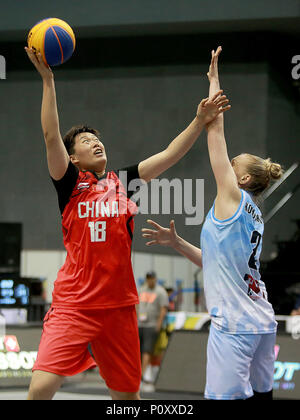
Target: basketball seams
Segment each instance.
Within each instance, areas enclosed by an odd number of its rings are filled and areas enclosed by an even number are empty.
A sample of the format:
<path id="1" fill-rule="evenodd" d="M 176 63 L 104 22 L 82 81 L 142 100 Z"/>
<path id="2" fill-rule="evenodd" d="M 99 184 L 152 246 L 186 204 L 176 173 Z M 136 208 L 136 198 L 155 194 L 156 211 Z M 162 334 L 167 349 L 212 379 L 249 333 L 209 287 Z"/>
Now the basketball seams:
<path id="1" fill-rule="evenodd" d="M 38 37 L 39 34 L 42 28 L 48 26 L 48 23 L 45 21 L 41 21 L 41 22 L 34 26 L 29 33 L 27 38 L 28 46 L 31 47 Z"/>
<path id="2" fill-rule="evenodd" d="M 43 41 L 42 46 L 43 44 L 42 53 L 45 64 L 46 62 L 48 66 L 49 65 L 46 58 L 45 49 L 45 41 L 47 30 L 45 30 L 44 33 Z"/>
<path id="3" fill-rule="evenodd" d="M 74 33 L 72 29 L 66 22 L 56 18 L 46 18 L 37 23 L 30 31 L 27 37 L 27 43 L 29 47 L 33 49 L 36 53 L 40 52 L 46 65 L 50 65 L 47 58 L 47 49 L 48 45 L 47 40 L 49 35 L 52 34 L 53 39 L 58 43 L 59 48 L 57 54 L 58 63 L 53 65 L 61 64 L 64 63 L 64 60 L 68 60 L 74 51 L 75 49 L 76 41 Z M 68 43 L 65 45 L 66 41 Z"/>
<path id="4" fill-rule="evenodd" d="M 59 38 L 58 35 L 52 25 L 50 27 L 52 30 L 58 42 L 60 48 L 61 54 L 61 63 L 63 63 L 64 59 L 63 49 Z"/>
<path id="5" fill-rule="evenodd" d="M 67 28 L 63 27 L 63 28 L 67 33 L 70 37 L 72 41 L 73 45 L 73 50 L 75 49 L 76 43 L 75 37 L 74 33 L 71 28 L 69 29 L 73 32 L 70 32 Z"/>
<path id="6" fill-rule="evenodd" d="M 73 51 L 75 50 L 76 44 L 76 40 L 74 32 L 73 33 L 73 30 L 71 34 L 68 30 L 65 29 L 68 34 L 72 40 L 73 46 Z"/>
<path id="7" fill-rule="evenodd" d="M 56 18 L 52 18 L 53 24 L 52 22 L 51 26 L 58 26 L 62 28 L 66 32 L 67 32 L 71 39 L 73 44 L 73 50 L 74 50 L 76 45 L 76 41 L 74 32 L 70 26 L 66 22 Z"/>

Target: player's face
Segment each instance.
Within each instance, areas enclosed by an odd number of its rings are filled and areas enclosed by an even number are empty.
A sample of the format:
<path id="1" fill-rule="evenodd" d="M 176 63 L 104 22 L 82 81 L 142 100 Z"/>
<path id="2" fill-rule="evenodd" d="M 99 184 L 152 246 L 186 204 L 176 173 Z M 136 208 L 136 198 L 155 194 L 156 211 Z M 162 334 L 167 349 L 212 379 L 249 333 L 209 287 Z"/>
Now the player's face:
<path id="1" fill-rule="evenodd" d="M 251 177 L 248 173 L 249 159 L 247 155 L 246 154 L 242 154 L 232 159 L 231 164 L 232 166 L 238 181 L 239 186 L 241 187 L 245 187 L 248 182 L 249 182 Z"/>
<path id="2" fill-rule="evenodd" d="M 82 170 L 91 170 L 101 172 L 106 168 L 107 158 L 104 145 L 98 138 L 97 136 L 91 133 L 81 133 L 76 136 L 75 140 L 74 153 L 71 157 L 72 162 L 78 166 Z"/>

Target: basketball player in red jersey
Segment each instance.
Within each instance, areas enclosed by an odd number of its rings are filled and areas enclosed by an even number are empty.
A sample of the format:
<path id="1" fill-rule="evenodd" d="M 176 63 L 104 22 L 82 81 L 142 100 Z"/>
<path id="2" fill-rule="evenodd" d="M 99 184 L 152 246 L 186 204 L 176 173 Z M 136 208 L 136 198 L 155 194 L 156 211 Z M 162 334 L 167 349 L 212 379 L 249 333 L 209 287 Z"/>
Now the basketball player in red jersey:
<path id="1" fill-rule="evenodd" d="M 204 126 L 229 108 L 226 96 L 220 91 L 212 97 L 202 100 L 193 121 L 165 150 L 135 165 L 121 170 L 127 174 L 127 181 L 122 178 L 120 170 L 106 172 L 107 157 L 105 147 L 100 140 L 98 130 L 85 126 L 74 126 L 62 140 L 60 132 L 54 78 L 51 69 L 44 64 L 41 55 L 36 56 L 32 50 L 25 48 L 30 59 L 42 77 L 43 83 L 43 93 L 41 119 L 47 154 L 49 172 L 57 191 L 62 220 L 64 242 L 67 252 L 66 260 L 55 281 L 52 305 L 45 317 L 43 331 L 29 391 L 28 399 L 51 399 L 62 384 L 64 377 L 77 374 L 97 365 L 108 387 L 112 399 L 140 399 L 139 392 L 141 377 L 141 367 L 138 328 L 135 309 L 138 299 L 131 263 L 131 247 L 133 228 L 133 218 L 138 209 L 127 191 L 128 183 L 134 179 L 141 179 L 147 182 L 158 176 L 181 159 L 194 144 Z M 93 359 L 88 350 L 89 342 L 92 348 Z"/>

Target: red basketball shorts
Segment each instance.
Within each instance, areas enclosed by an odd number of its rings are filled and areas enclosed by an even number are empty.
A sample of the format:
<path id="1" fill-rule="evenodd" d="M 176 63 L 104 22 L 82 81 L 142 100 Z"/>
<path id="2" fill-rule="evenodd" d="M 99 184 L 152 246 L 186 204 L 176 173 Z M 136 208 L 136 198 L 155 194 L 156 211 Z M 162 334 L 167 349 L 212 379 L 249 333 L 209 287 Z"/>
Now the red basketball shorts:
<path id="1" fill-rule="evenodd" d="M 72 310 L 52 307 L 45 316 L 43 330 L 36 362 L 32 369 L 50 372 L 62 376 L 72 376 L 98 365 L 100 374 L 110 389 L 120 392 L 137 392 L 140 386 L 141 376 L 140 344 L 135 306 L 131 306 L 112 309 L 88 310 Z M 94 359 L 87 349 L 90 342 Z"/>

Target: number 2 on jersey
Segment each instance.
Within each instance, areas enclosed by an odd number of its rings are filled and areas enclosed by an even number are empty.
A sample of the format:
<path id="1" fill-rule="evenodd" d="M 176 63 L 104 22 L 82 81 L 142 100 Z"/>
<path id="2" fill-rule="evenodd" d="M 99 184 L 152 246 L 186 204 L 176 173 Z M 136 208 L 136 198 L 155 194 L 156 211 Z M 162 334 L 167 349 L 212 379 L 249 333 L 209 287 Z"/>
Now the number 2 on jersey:
<path id="1" fill-rule="evenodd" d="M 249 267 L 255 270 L 257 270 L 258 269 L 256 263 L 256 253 L 260 243 L 262 236 L 258 231 L 253 231 L 251 239 L 251 244 L 256 244 L 250 257 L 248 263 Z"/>
<path id="2" fill-rule="evenodd" d="M 88 225 L 90 229 L 91 238 L 91 242 L 104 242 L 106 239 L 106 222 L 104 221 L 101 221 L 97 222 L 89 222 Z"/>

